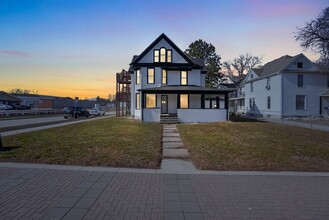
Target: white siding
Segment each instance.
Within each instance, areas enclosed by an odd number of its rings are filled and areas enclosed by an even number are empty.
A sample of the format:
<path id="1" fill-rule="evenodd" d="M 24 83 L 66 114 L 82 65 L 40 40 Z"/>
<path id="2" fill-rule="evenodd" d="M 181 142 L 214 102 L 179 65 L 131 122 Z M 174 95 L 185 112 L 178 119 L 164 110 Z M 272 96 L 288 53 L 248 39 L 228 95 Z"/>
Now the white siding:
<path id="1" fill-rule="evenodd" d="M 160 122 L 160 109 L 143 109 L 143 121 L 148 122 Z"/>
<path id="2" fill-rule="evenodd" d="M 268 115 L 280 117 L 282 108 L 281 103 L 281 75 L 275 75 L 270 77 L 271 82 L 270 85 L 270 90 L 266 89 L 267 83 L 267 77 L 259 80 L 253 81 L 253 91 L 252 93 L 250 87 L 250 82 L 245 84 L 244 88 L 245 94 L 245 105 L 246 113 L 258 114 L 266 116 Z M 255 107 L 251 111 L 249 102 L 250 98 L 255 98 Z M 267 107 L 267 98 L 269 95 L 271 98 L 271 107 L 269 110 Z"/>
<path id="3" fill-rule="evenodd" d="M 184 123 L 203 122 L 217 122 L 226 121 L 227 117 L 227 110 L 225 109 L 178 109 L 178 113 L 177 114 L 179 121 Z"/>
<path id="4" fill-rule="evenodd" d="M 305 73 L 301 72 L 301 73 L 283 73 L 283 86 L 284 84 L 283 93 L 283 106 L 284 116 L 302 116 L 319 115 L 320 111 L 320 96 L 327 88 L 327 75 L 325 74 Z M 296 110 L 296 95 L 306 95 L 306 110 Z M 300 88 L 297 85 L 297 74 L 302 74 L 303 78 L 304 86 Z"/>

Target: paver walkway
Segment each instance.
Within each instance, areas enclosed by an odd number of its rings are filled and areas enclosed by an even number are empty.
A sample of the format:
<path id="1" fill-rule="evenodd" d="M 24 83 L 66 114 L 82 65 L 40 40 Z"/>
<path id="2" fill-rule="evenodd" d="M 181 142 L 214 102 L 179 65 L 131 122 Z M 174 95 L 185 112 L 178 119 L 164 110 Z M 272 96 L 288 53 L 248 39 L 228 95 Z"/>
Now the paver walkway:
<path id="1" fill-rule="evenodd" d="M 189 161 L 190 156 L 186 148 L 185 148 L 179 133 L 175 124 L 164 124 L 163 126 L 162 145 L 163 149 L 162 156 L 161 168 L 161 172 L 168 173 L 180 171 L 186 173 L 186 172 L 190 173 L 194 173 L 198 171 L 193 164 Z"/>
<path id="2" fill-rule="evenodd" d="M 170 219 L 174 220 L 187 219 L 279 219 L 329 219 L 329 174 L 318 175 L 313 173 L 299 173 L 282 175 L 260 172 L 256 175 L 244 174 L 231 172 L 231 175 L 213 174 L 164 174 L 127 172 L 123 170 L 114 172 L 109 168 L 99 168 L 67 166 L 0 163 L 0 219 L 156 219 Z"/>

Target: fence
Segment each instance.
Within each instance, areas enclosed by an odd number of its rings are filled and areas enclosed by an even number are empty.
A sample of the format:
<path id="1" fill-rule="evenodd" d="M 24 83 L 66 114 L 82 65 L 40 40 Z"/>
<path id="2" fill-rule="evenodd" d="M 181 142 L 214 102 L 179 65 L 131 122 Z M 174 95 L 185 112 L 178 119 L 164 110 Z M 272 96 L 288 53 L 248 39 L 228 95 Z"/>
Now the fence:
<path id="1" fill-rule="evenodd" d="M 61 114 L 62 112 L 62 110 L 60 109 L 32 109 L 30 110 L 0 110 L 0 116 L 4 116 L 21 115 L 36 115 L 53 114 Z"/>
<path id="2" fill-rule="evenodd" d="M 285 125 L 289 125 L 302 127 L 320 130 L 327 131 L 329 131 L 329 117 L 327 116 L 321 116 L 317 114 L 304 114 L 296 116 L 294 115 L 284 115 L 282 118 L 281 112 L 277 111 L 265 110 L 258 110 L 256 111 L 248 111 L 246 115 L 246 116 L 251 118 L 255 118 L 259 120 Z"/>

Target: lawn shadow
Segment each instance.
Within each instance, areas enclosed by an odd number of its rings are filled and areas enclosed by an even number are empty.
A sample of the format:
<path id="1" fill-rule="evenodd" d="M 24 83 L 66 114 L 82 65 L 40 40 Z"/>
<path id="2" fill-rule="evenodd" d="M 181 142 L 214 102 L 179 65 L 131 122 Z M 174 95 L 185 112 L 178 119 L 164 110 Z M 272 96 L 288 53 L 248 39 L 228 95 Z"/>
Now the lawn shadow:
<path id="1" fill-rule="evenodd" d="M 6 152 L 21 148 L 21 146 L 8 146 L 0 148 L 0 152 Z"/>
<path id="2" fill-rule="evenodd" d="M 252 118 L 248 118 L 248 117 L 233 115 L 235 116 L 230 116 L 229 119 L 231 122 L 265 122 L 263 121 Z"/>

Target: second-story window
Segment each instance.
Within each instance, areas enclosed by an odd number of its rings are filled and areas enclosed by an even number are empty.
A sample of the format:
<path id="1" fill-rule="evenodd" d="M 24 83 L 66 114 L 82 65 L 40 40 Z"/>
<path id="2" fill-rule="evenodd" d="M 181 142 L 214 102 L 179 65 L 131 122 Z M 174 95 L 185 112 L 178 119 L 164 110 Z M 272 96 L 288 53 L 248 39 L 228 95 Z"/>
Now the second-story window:
<path id="1" fill-rule="evenodd" d="M 267 79 L 267 86 L 270 86 L 271 84 L 271 78 L 269 76 Z"/>
<path id="2" fill-rule="evenodd" d="M 167 83 L 167 70 L 164 70 L 163 68 L 162 73 L 162 84 L 166 85 Z"/>
<path id="3" fill-rule="evenodd" d="M 166 62 L 166 49 L 165 48 L 161 48 L 160 51 L 160 62 Z"/>
<path id="4" fill-rule="evenodd" d="M 304 86 L 303 83 L 303 75 L 298 75 L 297 78 L 297 83 L 298 87 L 303 87 Z"/>
<path id="5" fill-rule="evenodd" d="M 188 84 L 187 79 L 187 71 L 181 71 L 181 75 L 180 73 L 181 77 L 180 84 L 183 85 L 187 85 Z"/>
<path id="6" fill-rule="evenodd" d="M 136 84 L 140 84 L 140 70 L 136 70 Z"/>
<path id="7" fill-rule="evenodd" d="M 150 68 L 148 69 L 147 82 L 149 84 L 154 84 L 154 68 Z"/>
<path id="8" fill-rule="evenodd" d="M 159 62 L 159 50 L 154 50 L 154 62 Z"/>
<path id="9" fill-rule="evenodd" d="M 253 92 L 253 82 L 251 82 L 250 85 L 250 91 Z"/>

